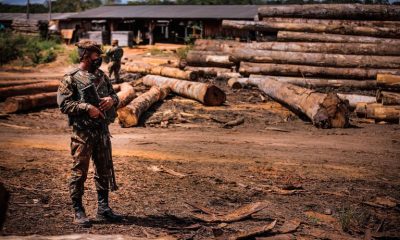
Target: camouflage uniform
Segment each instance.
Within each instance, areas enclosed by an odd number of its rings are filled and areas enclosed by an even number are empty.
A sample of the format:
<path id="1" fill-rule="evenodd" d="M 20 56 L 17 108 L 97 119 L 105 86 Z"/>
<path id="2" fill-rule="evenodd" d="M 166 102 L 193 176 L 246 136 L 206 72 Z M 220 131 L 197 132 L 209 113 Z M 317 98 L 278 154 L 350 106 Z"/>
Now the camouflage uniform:
<path id="1" fill-rule="evenodd" d="M 92 83 L 96 86 L 98 94 L 100 98 L 110 96 L 114 101 L 114 106 L 106 112 L 107 118 L 107 124 L 114 121 L 116 116 L 115 108 L 118 104 L 119 100 L 107 76 L 100 69 L 93 74 L 83 70 L 77 69 L 65 75 L 59 86 L 57 100 L 63 114 L 68 114 L 69 122 L 73 129 L 73 133 L 71 139 L 71 154 L 74 161 L 72 169 L 72 175 L 70 183 L 70 195 L 73 203 L 81 201 L 84 191 L 84 183 L 87 177 L 90 158 L 92 158 L 95 166 L 95 183 L 97 191 L 108 191 L 109 185 L 110 170 L 106 163 L 106 155 L 110 149 L 105 149 L 101 141 L 104 133 L 101 122 L 103 120 L 90 118 L 88 111 L 89 104 L 82 101 L 82 89 Z M 109 138 L 107 142 L 110 143 Z"/>
<path id="2" fill-rule="evenodd" d="M 109 57 L 110 61 L 108 68 L 109 74 L 110 79 L 112 75 L 114 72 L 115 79 L 118 84 L 120 81 L 120 77 L 119 73 L 121 68 L 121 61 L 123 54 L 123 50 L 122 48 L 118 46 L 114 46 L 106 52 L 106 56 Z"/>

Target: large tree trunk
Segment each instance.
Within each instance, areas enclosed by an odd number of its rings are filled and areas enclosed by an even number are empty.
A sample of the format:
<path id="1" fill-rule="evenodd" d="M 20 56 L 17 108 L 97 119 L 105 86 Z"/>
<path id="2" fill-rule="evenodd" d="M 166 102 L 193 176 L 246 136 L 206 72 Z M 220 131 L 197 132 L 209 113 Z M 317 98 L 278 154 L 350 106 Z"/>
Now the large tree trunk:
<path id="1" fill-rule="evenodd" d="M 385 106 L 379 103 L 358 103 L 355 112 L 356 112 L 358 117 L 364 118 L 375 119 L 375 121 L 381 121 L 394 122 L 399 123 L 400 115 L 400 107 L 399 105 L 393 106 Z"/>
<path id="2" fill-rule="evenodd" d="M 348 35 L 332 34 L 310 33 L 301 32 L 279 31 L 277 35 L 277 41 L 291 41 L 312 42 L 316 42 L 349 43 L 366 43 L 387 44 L 396 45 L 400 44 L 400 39 L 388 38 L 380 38 L 374 37 L 358 36 Z"/>
<path id="3" fill-rule="evenodd" d="M 343 25 L 360 26 L 375 27 L 379 27 L 396 28 L 400 27 L 400 22 L 398 21 L 380 21 L 358 20 L 352 20 L 330 19 L 321 19 L 299 18 L 294 18 L 271 17 L 267 18 L 263 18 L 262 21 L 266 22 L 270 22 L 293 23 L 310 23 L 314 24 L 333 25 Z"/>
<path id="4" fill-rule="evenodd" d="M 383 74 L 378 74 L 376 80 L 377 78 L 377 84 L 379 87 L 387 89 L 400 90 L 400 73 L 386 74 L 381 73 Z M 393 74 L 397 74 L 398 75 L 393 75 Z"/>
<path id="5" fill-rule="evenodd" d="M 153 86 L 150 90 L 142 94 L 132 101 L 126 106 L 118 109 L 118 116 L 119 122 L 122 127 L 130 127 L 138 125 L 139 121 L 141 115 L 146 111 L 155 103 L 163 99 L 167 96 L 169 92 L 169 88 L 161 88 L 157 86 Z"/>
<path id="6" fill-rule="evenodd" d="M 253 79 L 262 78 L 260 79 L 268 78 L 272 78 L 280 82 L 290 83 L 298 86 L 310 88 L 342 88 L 344 87 L 354 89 L 376 89 L 376 80 L 365 80 L 365 81 L 345 79 L 334 79 L 312 78 L 290 77 L 274 76 L 250 75 L 249 78 Z M 228 81 L 228 85 L 233 88 L 241 88 L 248 84 L 248 81 L 244 80 L 247 78 L 232 78 Z"/>
<path id="7" fill-rule="evenodd" d="M 235 65 L 235 63 L 230 61 L 229 56 L 230 55 L 215 55 L 217 54 L 212 55 L 204 54 L 199 54 L 196 52 L 190 51 L 186 59 L 188 65 L 192 66 L 213 67 L 231 67 Z"/>
<path id="8" fill-rule="evenodd" d="M 209 77 L 215 77 L 219 74 L 224 73 L 228 73 L 232 72 L 232 69 L 227 68 L 211 67 L 201 67 L 187 66 L 186 65 L 185 70 L 197 72 L 200 75 L 198 76 Z"/>
<path id="9" fill-rule="evenodd" d="M 119 99 L 119 103 L 117 107 L 117 108 L 121 108 L 125 106 L 131 102 L 136 96 L 136 94 L 134 88 L 128 83 L 124 83 L 120 84 L 120 90 L 117 94 L 117 95 Z"/>
<path id="10" fill-rule="evenodd" d="M 279 5 L 261 6 L 258 10 L 259 16 L 260 18 L 267 17 L 288 17 L 311 18 L 334 19 L 353 19 L 366 20 L 364 19 L 373 20 L 400 20 L 400 6 L 390 5 L 377 5 L 355 4 L 305 4 L 303 5 Z"/>
<path id="11" fill-rule="evenodd" d="M 382 104 L 385 105 L 400 105 L 400 93 L 384 91 L 377 91 L 377 97 L 376 95 L 377 102 Z"/>
<path id="12" fill-rule="evenodd" d="M 309 65 L 329 67 L 329 66 L 336 67 L 353 67 L 376 68 L 396 68 L 400 69 L 400 56 L 384 56 L 350 55 L 333 54 L 313 53 L 291 52 L 262 50 L 240 49 L 235 49 L 231 54 L 231 59 L 236 62 L 245 61 L 264 63 L 273 63 L 294 64 Z"/>
<path id="13" fill-rule="evenodd" d="M 263 31 L 271 32 L 284 31 L 297 31 L 302 32 L 323 33 L 327 33 L 340 34 L 369 36 L 378 37 L 400 37 L 400 28 L 375 27 L 361 26 L 363 27 L 344 24 L 332 24 L 326 25 L 322 24 L 306 23 L 269 22 L 263 21 L 249 21 L 227 20 L 223 20 L 222 25 L 225 28 L 230 28 L 242 30 Z"/>
<path id="14" fill-rule="evenodd" d="M 140 73 L 145 74 L 151 74 L 163 76 L 176 78 L 190 80 L 197 80 L 198 76 L 199 75 L 195 72 L 191 71 L 184 71 L 177 68 L 170 67 L 164 66 L 155 66 L 148 64 L 143 63 L 139 64 L 128 64 L 124 66 L 124 69 L 128 72 Z"/>
<path id="15" fill-rule="evenodd" d="M 214 85 L 196 82 L 192 82 L 170 78 L 152 75 L 148 75 L 143 78 L 143 84 L 150 86 L 154 86 L 167 87 L 171 89 L 175 93 L 182 96 L 189 98 L 194 99 L 206 105 L 211 106 L 217 106 L 222 104 L 226 100 L 226 96 L 224 92 Z"/>
<path id="16" fill-rule="evenodd" d="M 56 106 L 57 104 L 57 93 L 55 92 L 51 92 L 49 93 L 42 93 L 30 95 L 20 96 L 16 96 L 7 98 L 5 102 L 4 101 L 3 110 L 7 113 L 13 113 L 17 112 L 28 111 L 40 108 L 51 107 Z"/>
<path id="17" fill-rule="evenodd" d="M 288 76 L 311 77 L 324 77 L 339 78 L 362 79 L 375 79 L 378 73 L 383 73 L 400 74 L 400 69 L 384 69 L 350 68 L 321 67 L 317 66 L 296 65 L 288 64 L 255 63 L 245 62 L 241 62 L 240 65 L 239 72 L 244 75 L 247 76 L 251 74 L 276 75 L 281 76 Z"/>
<path id="18" fill-rule="evenodd" d="M 348 101 L 349 106 L 351 109 L 355 109 L 358 103 L 362 102 L 365 103 L 376 103 L 376 97 L 370 96 L 361 95 L 357 94 L 349 94 L 337 93 L 338 97 L 344 101 Z"/>
<path id="19" fill-rule="evenodd" d="M 233 45 L 230 40 L 225 44 L 220 40 L 208 40 L 216 42 L 215 44 L 205 45 L 201 45 L 194 48 L 198 51 L 219 51 L 229 53 L 236 49 L 249 49 L 262 50 L 285 51 L 297 52 L 320 53 L 345 54 L 350 55 L 380 55 L 387 56 L 391 55 L 396 56 L 400 56 L 400 45 L 385 44 L 357 43 L 335 43 L 313 42 L 265 42 L 243 43 L 235 42 Z"/>
<path id="20" fill-rule="evenodd" d="M 45 82 L 48 80 L 1 80 L 0 83 L 0 88 L 7 87 L 23 85 L 31 84 L 36 83 Z"/>
<path id="21" fill-rule="evenodd" d="M 339 127 L 340 128 L 347 127 L 349 123 L 349 112 L 347 106 L 337 95 L 332 93 L 328 94 L 321 93 L 316 91 L 300 87 L 287 83 L 280 82 L 272 78 L 267 77 L 263 79 L 251 79 L 250 83 L 257 86 L 269 96 L 279 102 L 287 106 L 295 112 L 304 114 L 312 121 L 315 126 L 323 128 Z"/>
<path id="22" fill-rule="evenodd" d="M 45 82 L 30 84 L 17 86 L 1 88 L 0 91 L 0 100 L 3 100 L 9 97 L 21 95 L 28 95 L 32 94 L 49 92 L 53 92 L 57 91 L 60 82 L 58 80 L 54 81 Z"/>

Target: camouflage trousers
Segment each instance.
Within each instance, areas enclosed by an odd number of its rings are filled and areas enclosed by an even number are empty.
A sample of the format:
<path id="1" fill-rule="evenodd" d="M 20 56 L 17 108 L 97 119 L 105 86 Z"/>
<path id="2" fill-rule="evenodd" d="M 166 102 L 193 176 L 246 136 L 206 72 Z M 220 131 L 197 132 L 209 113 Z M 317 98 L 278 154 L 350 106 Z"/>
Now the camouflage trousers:
<path id="1" fill-rule="evenodd" d="M 93 161 L 95 174 L 94 175 L 95 184 L 97 191 L 105 190 L 109 190 L 109 184 L 110 172 L 107 163 L 107 157 L 106 157 L 111 146 L 105 147 L 102 141 L 102 130 L 80 130 L 74 129 L 71 138 L 71 153 L 73 160 L 72 174 L 69 187 L 71 199 L 81 199 L 84 193 L 84 184 L 87 178 L 90 159 L 94 160 Z M 107 142 L 110 143 L 109 138 Z"/>
<path id="2" fill-rule="evenodd" d="M 110 79 L 113 73 L 114 73 L 115 80 L 118 84 L 120 81 L 120 75 L 121 63 L 119 62 L 111 62 L 108 67 L 109 75 Z"/>

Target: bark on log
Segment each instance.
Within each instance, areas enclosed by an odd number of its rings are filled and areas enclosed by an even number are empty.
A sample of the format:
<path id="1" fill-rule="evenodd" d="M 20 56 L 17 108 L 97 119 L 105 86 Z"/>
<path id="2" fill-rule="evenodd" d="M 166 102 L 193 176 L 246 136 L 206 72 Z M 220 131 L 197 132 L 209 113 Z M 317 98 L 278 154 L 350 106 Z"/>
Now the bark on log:
<path id="1" fill-rule="evenodd" d="M 263 18 L 262 21 L 269 22 L 295 23 L 307 23 L 318 24 L 331 25 L 329 24 L 338 25 L 343 25 L 361 26 L 376 27 L 386 27 L 393 28 L 400 27 L 400 22 L 398 21 L 381 21 L 359 20 L 352 20 L 330 19 L 321 19 L 299 18 L 295 18 L 289 17 L 291 18 L 273 17 L 266 17 L 268 18 Z"/>
<path id="2" fill-rule="evenodd" d="M 232 69 L 227 68 L 211 67 L 201 67 L 187 66 L 186 65 L 185 70 L 197 72 L 199 76 L 208 77 L 214 77 L 221 73 L 227 73 L 232 72 Z"/>
<path id="3" fill-rule="evenodd" d="M 0 83 L 0 88 L 7 87 L 23 85 L 31 84 L 35 83 L 44 82 L 48 80 L 1 80 Z"/>
<path id="4" fill-rule="evenodd" d="M 265 42 L 243 43 L 234 42 L 232 45 L 231 41 L 225 41 L 228 43 L 224 43 L 220 40 L 208 40 L 216 42 L 214 44 L 197 46 L 194 48 L 198 51 L 220 51 L 228 53 L 235 49 L 249 49 L 262 50 L 285 51 L 298 52 L 321 53 L 346 54 L 349 55 L 367 55 L 400 56 L 400 45 L 368 43 L 336 43 L 314 42 Z"/>
<path id="5" fill-rule="evenodd" d="M 373 20 L 400 20 L 400 6 L 390 5 L 381 5 L 351 4 L 305 4 L 303 5 L 277 5 L 263 6 L 258 9 L 258 12 L 260 19 L 267 17 L 288 17 L 311 18 L 334 19 L 353 19 L 366 20 L 364 19 Z"/>
<path id="6" fill-rule="evenodd" d="M 3 110 L 7 113 L 13 113 L 32 110 L 35 109 L 56 106 L 57 104 L 57 93 L 55 92 L 51 92 L 49 93 L 42 93 L 30 95 L 20 96 L 16 96 L 7 98 L 5 102 L 4 101 Z"/>
<path id="7" fill-rule="evenodd" d="M 44 82 L 31 84 L 17 86 L 1 88 L 0 91 L 0 100 L 3 100 L 9 97 L 21 95 L 27 95 L 41 93 L 49 92 L 53 92 L 57 91 L 59 85 L 59 81 L 57 80 L 55 81 Z"/>
<path id="8" fill-rule="evenodd" d="M 243 75 L 248 76 L 251 74 L 274 75 L 283 76 L 313 77 L 324 77 L 339 78 L 362 79 L 375 79 L 378 73 L 400 74 L 400 69 L 379 69 L 357 68 L 339 68 L 331 67 L 309 66 L 304 65 L 282 64 L 260 63 L 241 62 L 240 65 L 239 72 Z"/>
<path id="9" fill-rule="evenodd" d="M 353 67 L 376 68 L 396 68 L 400 69 L 400 56 L 387 56 L 353 55 L 330 54 L 316 53 L 289 52 L 279 51 L 259 50 L 243 49 L 235 49 L 231 54 L 231 60 L 235 62 L 246 61 L 264 63 L 272 63 L 295 64 L 319 66 L 330 67 L 328 66 L 337 67 Z"/>
<path id="10" fill-rule="evenodd" d="M 278 81 L 283 82 L 290 83 L 298 86 L 310 88 L 324 88 L 328 87 L 333 88 L 341 88 L 343 87 L 355 89 L 376 89 L 376 80 L 362 80 L 340 79 L 335 79 L 313 78 L 304 78 L 294 77 L 272 76 L 267 76 L 275 79 Z M 266 76 L 258 75 L 250 75 L 250 78 L 265 78 Z"/>
<path id="11" fill-rule="evenodd" d="M 208 106 L 217 106 L 222 104 L 226 100 L 226 96 L 224 92 L 214 85 L 196 82 L 192 82 L 170 78 L 152 75 L 148 75 L 143 78 L 143 84 L 149 86 L 154 86 L 167 87 L 171 89 L 171 91 L 179 95 L 189 98 L 194 99 Z"/>
<path id="12" fill-rule="evenodd" d="M 376 80 L 377 78 L 377 83 L 378 87 L 384 88 L 387 89 L 400 90 L 400 73 L 393 73 L 398 75 L 388 74 L 378 74 Z"/>
<path id="13" fill-rule="evenodd" d="M 377 95 L 376 98 L 377 102 L 382 104 L 385 105 L 400 105 L 400 93 L 384 91 L 377 91 Z"/>
<path id="14" fill-rule="evenodd" d="M 282 31 L 296 31 L 300 32 L 323 33 L 328 33 L 350 35 L 356 35 L 378 37 L 390 38 L 391 37 L 396 38 L 400 36 L 400 28 L 377 27 L 369 26 L 357 26 L 345 24 L 331 24 L 327 25 L 323 24 L 305 23 L 297 23 L 256 21 L 223 20 L 222 25 L 223 28 L 257 31 L 275 32 Z"/>
<path id="15" fill-rule="evenodd" d="M 157 86 L 153 86 L 150 90 L 142 94 L 132 101 L 126 106 L 121 108 L 117 110 L 118 115 L 119 123 L 122 127 L 132 127 L 138 125 L 139 121 L 141 115 L 146 111 L 155 103 L 159 101 L 164 99 L 168 94 L 170 90 L 167 88 L 161 88 Z"/>
<path id="16" fill-rule="evenodd" d="M 227 85 L 234 89 L 239 89 L 244 87 L 249 84 L 249 79 L 255 79 L 272 78 L 280 82 L 288 83 L 303 87 L 310 88 L 341 88 L 346 87 L 346 88 L 367 90 L 372 89 L 376 89 L 376 80 L 365 80 L 365 81 L 345 79 L 333 79 L 311 78 L 288 77 L 278 76 L 249 75 L 251 76 L 248 78 L 230 78 Z"/>
<path id="17" fill-rule="evenodd" d="M 347 94 L 339 93 L 337 94 L 340 99 L 344 101 L 348 101 L 349 105 L 349 106 L 351 109 L 355 109 L 358 103 L 362 102 L 365 103 L 376 103 L 376 97 L 370 96 L 361 95 L 355 94 Z"/>
<path id="18" fill-rule="evenodd" d="M 304 114 L 311 120 L 316 127 L 327 128 L 341 128 L 349 126 L 349 113 L 347 105 L 335 94 L 331 93 L 327 94 L 322 93 L 290 84 L 277 81 L 272 78 L 266 78 L 264 79 L 252 79 L 251 84 L 256 85 L 269 96 L 279 102 L 287 106 L 295 112 Z"/>
<path id="19" fill-rule="evenodd" d="M 229 58 L 229 55 L 208 55 L 198 54 L 192 51 L 188 53 L 186 60 L 188 65 L 192 66 L 213 67 L 231 67 L 235 65 L 235 63 L 231 62 Z"/>
<path id="20" fill-rule="evenodd" d="M 193 81 L 198 79 L 198 75 L 196 72 L 190 71 L 184 71 L 177 68 L 170 67 L 166 66 L 155 66 L 148 64 L 143 63 L 139 64 L 125 64 L 124 69 L 128 72 L 138 73 L 145 74 L 151 74 L 169 77 L 177 78 L 182 79 L 191 80 Z"/>
<path id="21" fill-rule="evenodd" d="M 277 41 L 291 41 L 312 42 L 316 42 L 349 43 L 366 43 L 387 44 L 396 45 L 400 44 L 400 39 L 388 38 L 380 38 L 374 37 L 358 36 L 348 35 L 332 34 L 310 33 L 299 32 L 279 31 L 277 35 Z"/>
<path id="22" fill-rule="evenodd" d="M 385 106 L 379 103 L 358 103 L 355 111 L 358 117 L 363 118 L 375 119 L 376 122 L 382 121 L 399 123 L 400 113 L 400 107 L 399 105 L 391 106 Z"/>
<path id="23" fill-rule="evenodd" d="M 120 84 L 120 90 L 117 94 L 117 95 L 119 99 L 119 103 L 117 107 L 117 108 L 121 108 L 124 107 L 132 101 L 136 96 L 136 94 L 134 88 L 128 83 L 124 83 Z"/>

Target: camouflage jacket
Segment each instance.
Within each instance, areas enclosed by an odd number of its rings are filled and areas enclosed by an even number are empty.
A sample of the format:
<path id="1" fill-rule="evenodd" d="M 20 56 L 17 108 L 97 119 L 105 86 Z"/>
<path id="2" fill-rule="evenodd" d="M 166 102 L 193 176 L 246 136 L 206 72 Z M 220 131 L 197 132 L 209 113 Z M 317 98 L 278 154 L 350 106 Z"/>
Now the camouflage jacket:
<path id="1" fill-rule="evenodd" d="M 79 129 L 92 129 L 101 127 L 101 120 L 90 118 L 88 111 L 89 104 L 84 102 L 82 99 L 82 89 L 92 83 L 96 86 L 97 91 L 100 98 L 109 96 L 113 98 L 114 102 L 114 106 L 106 112 L 107 119 L 107 124 L 114 122 L 116 115 L 116 106 L 118 105 L 119 101 L 110 81 L 103 71 L 98 70 L 93 74 L 83 70 L 75 69 L 65 75 L 59 86 L 57 96 L 57 102 L 62 113 L 68 114 L 69 120 L 69 125 Z"/>
<path id="2" fill-rule="evenodd" d="M 112 49 L 107 50 L 106 55 L 111 61 L 116 62 L 120 62 L 122 58 L 123 54 L 123 49 L 121 47 L 117 46 L 115 47 L 110 48 Z"/>

